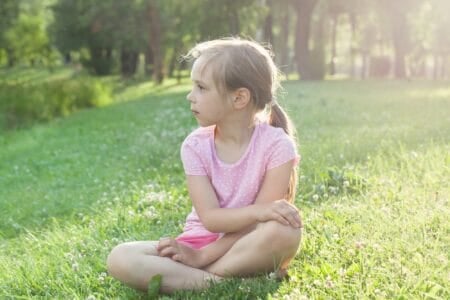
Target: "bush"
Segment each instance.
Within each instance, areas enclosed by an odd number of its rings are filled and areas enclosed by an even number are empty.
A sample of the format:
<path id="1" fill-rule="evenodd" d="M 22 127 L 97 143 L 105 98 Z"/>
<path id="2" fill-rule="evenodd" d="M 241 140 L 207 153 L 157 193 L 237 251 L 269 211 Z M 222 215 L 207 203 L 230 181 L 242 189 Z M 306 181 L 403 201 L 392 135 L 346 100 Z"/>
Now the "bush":
<path id="1" fill-rule="evenodd" d="M 97 79 L 85 77 L 81 78 L 61 80 L 32 85 L 28 84 L 16 84 L 0 85 L 0 111 L 4 112 L 3 122 L 5 127 L 10 128 L 15 128 L 35 122 L 48 121 L 61 116 L 66 116 L 80 109 L 92 107 L 99 107 L 112 103 L 112 95 L 111 88 Z"/>

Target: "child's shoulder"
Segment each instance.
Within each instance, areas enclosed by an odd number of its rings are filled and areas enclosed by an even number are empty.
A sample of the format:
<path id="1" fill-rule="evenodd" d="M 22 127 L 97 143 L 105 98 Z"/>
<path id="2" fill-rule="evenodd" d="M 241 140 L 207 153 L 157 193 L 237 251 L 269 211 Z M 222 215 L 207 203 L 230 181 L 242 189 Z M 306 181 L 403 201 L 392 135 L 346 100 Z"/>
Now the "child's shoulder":
<path id="1" fill-rule="evenodd" d="M 211 126 L 207 127 L 200 127 L 191 132 L 185 139 L 183 143 L 183 145 L 187 145 L 194 146 L 210 141 L 210 139 L 214 137 L 214 126 Z"/>
<path id="2" fill-rule="evenodd" d="M 262 139 L 266 142 L 274 142 L 285 139 L 289 139 L 289 137 L 282 128 L 276 127 L 273 126 L 267 123 L 261 123 L 259 125 L 260 139 Z"/>

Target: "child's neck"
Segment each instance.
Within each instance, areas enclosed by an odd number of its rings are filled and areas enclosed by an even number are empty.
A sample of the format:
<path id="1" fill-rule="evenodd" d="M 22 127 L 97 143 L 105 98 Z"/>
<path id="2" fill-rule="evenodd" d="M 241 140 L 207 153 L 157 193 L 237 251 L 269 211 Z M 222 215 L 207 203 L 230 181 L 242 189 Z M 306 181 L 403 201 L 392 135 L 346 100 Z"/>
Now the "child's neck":
<path id="1" fill-rule="evenodd" d="M 251 140 L 254 129 L 255 128 L 254 123 L 247 120 L 246 122 L 242 122 L 228 123 L 226 125 L 222 124 L 221 125 L 217 124 L 215 130 L 215 146 L 217 155 L 220 160 L 226 163 L 235 163 L 243 156 L 247 149 Z"/>
<path id="2" fill-rule="evenodd" d="M 247 145 L 251 138 L 254 128 L 254 122 L 249 120 L 243 120 L 240 122 L 238 121 L 225 124 L 217 124 L 215 130 L 215 139 L 216 143 L 235 145 L 239 146 L 240 145 Z"/>

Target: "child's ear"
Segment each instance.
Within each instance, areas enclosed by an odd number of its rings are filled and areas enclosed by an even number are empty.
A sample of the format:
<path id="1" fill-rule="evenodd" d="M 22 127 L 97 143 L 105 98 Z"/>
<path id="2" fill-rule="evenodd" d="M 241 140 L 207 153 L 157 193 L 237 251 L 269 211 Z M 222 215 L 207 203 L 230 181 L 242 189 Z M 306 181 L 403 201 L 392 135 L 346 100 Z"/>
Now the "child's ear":
<path id="1" fill-rule="evenodd" d="M 246 107 L 250 101 L 251 99 L 251 94 L 248 88 L 238 88 L 233 94 L 233 106 L 237 109 L 242 109 Z"/>

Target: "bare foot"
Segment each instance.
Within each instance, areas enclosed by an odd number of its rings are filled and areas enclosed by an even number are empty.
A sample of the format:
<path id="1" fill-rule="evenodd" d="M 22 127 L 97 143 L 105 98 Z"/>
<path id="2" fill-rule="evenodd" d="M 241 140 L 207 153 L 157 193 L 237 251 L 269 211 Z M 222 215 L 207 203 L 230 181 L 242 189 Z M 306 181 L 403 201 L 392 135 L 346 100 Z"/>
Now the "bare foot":
<path id="1" fill-rule="evenodd" d="M 197 268 L 201 268 L 207 265 L 207 262 L 204 261 L 204 256 L 201 250 L 194 249 L 176 241 L 175 239 L 169 238 L 161 239 L 157 248 L 158 254 L 163 257 L 167 257 L 184 264 L 190 266 Z"/>
<path id="2" fill-rule="evenodd" d="M 173 261 L 174 260 L 193 267 L 198 268 L 202 268 L 204 267 L 208 264 L 204 262 L 202 252 L 201 250 L 191 248 L 187 246 L 180 243 L 177 243 L 179 252 L 172 256 Z"/>

